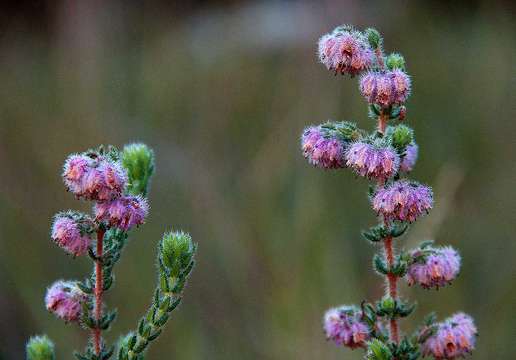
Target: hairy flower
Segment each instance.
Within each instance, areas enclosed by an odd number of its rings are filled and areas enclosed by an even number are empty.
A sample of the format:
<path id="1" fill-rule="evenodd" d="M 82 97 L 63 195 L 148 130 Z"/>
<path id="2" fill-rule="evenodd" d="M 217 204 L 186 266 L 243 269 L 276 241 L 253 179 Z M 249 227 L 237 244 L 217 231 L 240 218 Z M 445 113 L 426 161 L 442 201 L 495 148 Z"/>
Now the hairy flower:
<path id="1" fill-rule="evenodd" d="M 422 257 L 422 261 L 417 261 L 409 266 L 406 278 L 409 285 L 418 284 L 424 288 L 438 288 L 450 283 L 459 274 L 461 259 L 457 251 L 450 247 L 442 247 L 440 248 L 430 248 L 422 250 L 418 249 L 412 252 L 412 257 Z M 427 255 L 421 255 L 427 252 Z"/>
<path id="2" fill-rule="evenodd" d="M 45 299 L 46 309 L 67 322 L 76 321 L 80 319 L 82 308 L 81 304 L 86 300 L 86 296 L 77 286 L 73 281 L 64 281 L 60 280 L 55 282 L 47 291 Z"/>
<path id="3" fill-rule="evenodd" d="M 394 105 L 400 105 L 404 103 L 410 94 L 411 84 L 409 76 L 401 70 L 395 68 L 395 70 L 383 72 L 369 72 L 364 74 L 360 79 L 360 91 L 369 103 L 373 104 L 377 104 L 383 107 L 388 107 Z"/>
<path id="4" fill-rule="evenodd" d="M 360 33 L 356 31 L 339 29 L 320 38 L 318 45 L 318 52 L 319 60 L 325 65 L 327 69 L 342 74 L 347 73 L 355 75 L 370 67 L 373 62 L 374 55 L 365 37 Z"/>
<path id="5" fill-rule="evenodd" d="M 88 200 L 104 201 L 108 201 L 120 196 L 124 190 L 127 182 L 127 174 L 120 164 L 103 158 L 93 158 L 83 155 L 71 155 L 64 164 L 63 179 L 69 191 L 73 192 L 77 197 L 81 197 Z"/>
<path id="6" fill-rule="evenodd" d="M 301 143 L 304 157 L 308 159 L 309 162 L 315 166 L 326 169 L 332 169 L 345 167 L 344 163 L 345 143 L 337 138 L 329 136 L 325 136 L 319 127 L 308 127 L 303 133 Z"/>
<path id="7" fill-rule="evenodd" d="M 149 207 L 146 199 L 139 195 L 137 196 L 127 196 L 121 197 L 110 202 L 97 203 L 94 209 L 97 220 L 106 221 L 112 226 L 114 226 L 126 231 L 132 228 L 133 226 L 143 224 L 148 213 Z"/>
<path id="8" fill-rule="evenodd" d="M 477 330 L 473 320 L 469 315 L 462 313 L 458 313 L 442 322 L 437 325 L 437 332 L 426 340 L 422 347 L 422 352 L 424 356 L 432 356 L 436 359 L 454 359 L 463 357 L 474 349 L 476 338 Z"/>
<path id="9" fill-rule="evenodd" d="M 70 214 L 59 214 L 55 217 L 52 229 L 51 236 L 54 241 L 67 252 L 75 256 L 82 255 L 86 253 L 90 244 L 91 240 L 89 235 L 77 220 Z"/>
<path id="10" fill-rule="evenodd" d="M 389 178 L 397 172 L 399 167 L 400 161 L 399 157 L 395 150 L 391 147 L 379 147 L 375 145 L 362 142 L 356 142 L 350 146 L 346 152 L 346 165 L 352 168 L 358 175 L 369 178 L 374 178 L 380 180 L 385 180 Z"/>
<path id="11" fill-rule="evenodd" d="M 383 215 L 386 220 L 393 220 L 413 222 L 421 215 L 428 212 L 433 207 L 433 195 L 432 190 L 428 187 L 415 182 L 411 182 L 404 180 L 399 180 L 386 187 L 379 190 L 374 196 L 372 200 L 373 209 L 378 213 Z"/>
<path id="12" fill-rule="evenodd" d="M 413 142 L 406 147 L 405 154 L 402 159 L 400 165 L 400 170 L 407 173 L 412 171 L 414 167 L 418 157 L 418 151 L 419 149 L 417 144 Z"/>
<path id="13" fill-rule="evenodd" d="M 370 331 L 368 326 L 362 319 L 362 315 L 360 310 L 353 306 L 341 306 L 341 307 L 329 309 L 324 316 L 324 330 L 328 339 L 333 340 L 338 345 L 343 345 L 351 348 L 352 349 L 365 346 L 367 341 L 370 337 Z"/>

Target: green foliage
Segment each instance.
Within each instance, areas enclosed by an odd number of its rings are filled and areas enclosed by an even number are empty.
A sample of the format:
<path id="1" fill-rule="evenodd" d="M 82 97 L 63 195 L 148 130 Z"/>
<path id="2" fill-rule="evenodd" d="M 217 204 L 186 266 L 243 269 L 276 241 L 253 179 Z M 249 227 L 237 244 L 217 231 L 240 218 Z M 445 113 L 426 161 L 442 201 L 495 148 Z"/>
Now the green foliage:
<path id="1" fill-rule="evenodd" d="M 372 49 L 375 50 L 381 47 L 383 42 L 382 38 L 380 34 L 376 29 L 372 28 L 368 28 L 364 32 Z"/>
<path id="2" fill-rule="evenodd" d="M 367 343 L 367 349 L 366 360 L 391 360 L 393 357 L 388 345 L 381 341 L 377 339 L 373 339 Z"/>
<path id="3" fill-rule="evenodd" d="M 134 144 L 126 145 L 121 153 L 121 158 L 123 166 L 127 169 L 129 179 L 128 192 L 133 195 L 139 195 L 146 196 L 151 178 L 154 172 L 155 164 L 154 157 L 154 153 L 147 145 L 140 143 L 136 143 Z"/>
<path id="4" fill-rule="evenodd" d="M 26 360 L 54 360 L 55 358 L 54 343 L 45 335 L 41 336 L 35 336 L 30 338 L 26 346 Z"/>

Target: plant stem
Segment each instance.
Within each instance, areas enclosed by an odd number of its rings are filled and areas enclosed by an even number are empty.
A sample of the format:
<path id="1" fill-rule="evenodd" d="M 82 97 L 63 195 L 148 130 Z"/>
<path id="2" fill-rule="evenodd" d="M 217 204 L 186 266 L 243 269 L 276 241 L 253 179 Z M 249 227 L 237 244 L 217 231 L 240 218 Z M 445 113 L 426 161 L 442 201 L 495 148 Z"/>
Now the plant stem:
<path id="1" fill-rule="evenodd" d="M 102 306 L 103 284 L 103 271 L 102 264 L 103 246 L 103 242 L 105 231 L 104 229 L 100 229 L 97 233 L 96 256 L 97 258 L 95 262 L 95 288 L 94 292 L 95 296 L 95 318 L 97 326 L 93 331 L 94 343 L 95 351 L 96 355 L 99 355 L 101 351 L 101 330 L 99 326 L 102 315 Z"/>
<path id="2" fill-rule="evenodd" d="M 391 236 L 389 236 L 384 239 L 384 247 L 385 257 L 390 269 L 394 265 L 393 240 Z M 390 272 L 387 276 L 388 289 L 387 290 L 389 295 L 393 300 L 397 301 L 397 276 L 391 273 Z M 397 321 L 394 317 L 390 321 L 390 340 L 395 343 L 399 343 L 399 334 Z"/>

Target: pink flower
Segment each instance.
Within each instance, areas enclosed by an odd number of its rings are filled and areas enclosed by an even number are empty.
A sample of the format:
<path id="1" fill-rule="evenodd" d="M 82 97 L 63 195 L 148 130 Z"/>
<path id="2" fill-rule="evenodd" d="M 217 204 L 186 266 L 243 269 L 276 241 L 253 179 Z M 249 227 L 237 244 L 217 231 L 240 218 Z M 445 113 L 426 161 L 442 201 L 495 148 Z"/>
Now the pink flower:
<path id="1" fill-rule="evenodd" d="M 324 317 L 324 330 L 328 339 L 333 340 L 338 345 L 343 345 L 354 349 L 360 347 L 364 347 L 366 342 L 370 337 L 370 330 L 366 323 L 362 321 L 362 314 L 356 307 L 350 306 L 342 306 L 338 308 L 333 308 L 327 311 Z"/>
<path id="2" fill-rule="evenodd" d="M 118 163 L 102 158 L 93 158 L 83 155 L 72 155 L 66 160 L 64 168 L 63 177 L 65 184 L 69 190 L 79 197 L 89 200 L 104 201 L 108 201 L 120 196 L 124 191 L 127 181 L 127 175 L 125 170 Z"/>
<path id="3" fill-rule="evenodd" d="M 433 205 L 433 195 L 432 190 L 428 187 L 417 183 L 404 180 L 399 180 L 386 187 L 379 190 L 374 196 L 372 200 L 373 209 L 378 213 L 383 215 L 386 220 L 393 220 L 413 222 L 420 216 L 429 211 Z"/>
<path id="4" fill-rule="evenodd" d="M 368 72 L 361 76 L 360 83 L 360 90 L 362 94 L 370 104 L 377 104 L 385 108 L 394 105 L 402 105 L 407 99 L 410 94 L 411 86 L 411 82 L 409 76 L 401 70 L 395 68 L 395 70 L 384 72 Z"/>
<path id="5" fill-rule="evenodd" d="M 112 226 L 114 226 L 126 231 L 132 228 L 133 226 L 143 224 L 148 213 L 149 207 L 146 199 L 140 196 L 124 196 L 110 202 L 97 203 L 94 209 L 97 220 L 106 221 Z"/>
<path id="6" fill-rule="evenodd" d="M 411 143 L 406 147 L 405 154 L 402 159 L 400 165 L 400 170 L 407 173 L 412 171 L 414 167 L 418 157 L 418 145 L 415 143 Z"/>
<path id="7" fill-rule="evenodd" d="M 75 256 L 82 255 L 86 253 L 90 244 L 91 240 L 89 236 L 84 228 L 81 229 L 81 225 L 75 220 L 71 214 L 60 214 L 56 216 L 53 224 L 51 236 L 54 241 L 67 252 Z"/>
<path id="8" fill-rule="evenodd" d="M 473 320 L 469 315 L 462 313 L 458 313 L 442 322 L 437 325 L 437 332 L 432 336 L 426 340 L 422 347 L 422 352 L 424 356 L 432 356 L 436 359 L 455 359 L 471 353 L 475 345 L 477 330 Z"/>
<path id="9" fill-rule="evenodd" d="M 398 171 L 400 160 L 395 150 L 391 147 L 378 147 L 374 145 L 362 142 L 356 142 L 350 146 L 346 152 L 346 165 L 352 168 L 358 175 L 369 178 L 373 178 L 384 181 L 392 176 Z"/>
<path id="10" fill-rule="evenodd" d="M 75 282 L 69 281 L 62 281 L 62 280 L 54 283 L 47 291 L 45 299 L 46 309 L 67 322 L 76 321 L 80 319 L 82 308 L 81 304 L 87 299 L 85 294 L 76 286 Z"/>
<path id="11" fill-rule="evenodd" d="M 330 70 L 342 74 L 347 73 L 354 75 L 359 73 L 370 67 L 373 62 L 374 56 L 373 52 L 364 36 L 360 33 L 356 31 L 339 30 L 332 33 L 324 35 L 319 41 L 318 46 L 318 55 L 321 62 Z"/>
<path id="12" fill-rule="evenodd" d="M 319 127 L 308 127 L 304 132 L 301 139 L 303 155 L 312 165 L 325 169 L 332 169 L 345 167 L 344 163 L 345 143 L 337 138 L 325 136 Z"/>
<path id="13" fill-rule="evenodd" d="M 457 251 L 450 247 L 444 247 L 440 248 L 433 248 L 425 249 L 424 252 L 429 251 L 429 255 L 426 255 L 422 263 L 420 262 L 416 262 L 409 267 L 406 277 L 408 284 L 412 285 L 416 283 L 423 287 L 428 289 L 433 287 L 437 288 L 442 287 L 454 280 L 458 274 L 460 269 L 461 258 Z M 420 256 L 423 250 L 417 249 L 410 254 L 414 257 Z"/>

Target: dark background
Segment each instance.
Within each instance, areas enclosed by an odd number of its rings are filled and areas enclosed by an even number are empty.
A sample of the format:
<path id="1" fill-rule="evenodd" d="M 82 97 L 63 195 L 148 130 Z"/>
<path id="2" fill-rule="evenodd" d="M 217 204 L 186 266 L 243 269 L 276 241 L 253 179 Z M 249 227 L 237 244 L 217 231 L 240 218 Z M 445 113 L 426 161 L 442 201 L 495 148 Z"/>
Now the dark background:
<path id="1" fill-rule="evenodd" d="M 355 80 L 330 75 L 317 61 L 314 48 L 318 37 L 342 23 L 376 27 L 384 34 L 386 51 L 400 51 L 406 58 L 415 89 L 408 103 L 408 123 L 414 127 L 421 152 L 413 177 L 434 187 L 437 205 L 431 214 L 414 225 L 402 245 L 409 247 L 428 237 L 459 248 L 464 259 L 462 273 L 453 285 L 435 292 L 403 287 L 402 294 L 420 303 L 415 315 L 400 325 L 409 332 L 432 309 L 444 317 L 460 309 L 474 315 L 481 333 L 473 359 L 513 359 L 515 352 L 516 252 L 515 62 L 516 26 L 512 2 L 476 1 L 286 1 L 242 2 L 238 1 L 156 2 L 131 1 L 32 1 L 4 2 L 0 17 L 0 359 L 22 359 L 27 336 L 46 332 L 56 343 L 59 359 L 71 359 L 71 349 L 84 346 L 87 335 L 75 325 L 66 326 L 43 309 L 45 288 L 56 279 L 81 278 L 91 270 L 88 258 L 70 259 L 48 239 L 51 217 L 65 208 L 89 210 L 89 206 L 65 192 L 59 173 L 67 155 L 101 143 L 118 145 L 137 140 L 146 142 L 157 151 L 157 171 L 150 194 L 151 212 L 147 224 L 135 232 L 116 271 L 117 282 L 106 298 L 109 305 L 119 308 L 119 318 L 108 336 L 109 342 L 133 328 L 150 301 L 155 278 L 156 244 L 166 229 L 189 230 L 199 245 L 198 263 L 185 294 L 185 301 L 146 358 L 156 359 L 362 359 L 361 351 L 350 352 L 325 342 L 320 317 L 329 306 L 375 299 L 382 293 L 382 280 L 371 271 L 370 262 L 374 249 L 360 238 L 359 231 L 375 222 L 365 195 L 366 183 L 345 172 L 323 172 L 308 165 L 301 156 L 298 139 L 304 126 L 331 119 L 356 121 L 363 127 L 373 127 Z"/>

